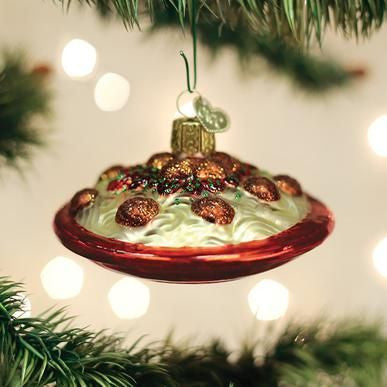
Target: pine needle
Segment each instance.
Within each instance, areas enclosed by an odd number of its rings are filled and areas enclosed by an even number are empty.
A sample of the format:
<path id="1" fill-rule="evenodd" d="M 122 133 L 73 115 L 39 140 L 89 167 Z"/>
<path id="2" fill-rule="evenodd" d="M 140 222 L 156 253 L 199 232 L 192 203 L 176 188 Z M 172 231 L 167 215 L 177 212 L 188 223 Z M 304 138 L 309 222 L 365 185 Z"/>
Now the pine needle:
<path id="1" fill-rule="evenodd" d="M 386 18 L 386 5 L 385 0 L 251 0 L 200 0 L 201 9 L 214 15 L 224 24 L 232 27 L 235 16 L 241 15 L 253 25 L 260 34 L 281 38 L 287 37 L 301 44 L 308 44 L 312 38 L 321 43 L 326 29 L 331 28 L 349 38 L 368 37 L 380 28 Z M 130 28 L 140 23 L 140 18 L 145 15 L 152 19 L 156 10 L 172 6 L 182 26 L 190 17 L 190 0 L 77 0 L 78 3 L 94 7 L 103 15 L 115 14 Z M 75 0 L 55 0 L 68 6 Z M 199 21 L 206 16 L 199 14 Z"/>
<path id="2" fill-rule="evenodd" d="M 6 52 L 0 66 L 0 168 L 6 166 L 19 167 L 22 160 L 30 160 L 34 149 L 44 145 L 44 134 L 41 125 L 36 122 L 41 117 L 48 118 L 50 111 L 49 107 L 50 99 L 50 94 L 47 87 L 46 79 L 46 73 L 41 71 L 43 68 L 32 70 L 27 68 L 23 55 L 18 53 L 10 53 Z"/>
<path id="3" fill-rule="evenodd" d="M 269 346 L 257 339 L 242 347 L 239 353 L 231 353 L 221 340 L 213 340 L 206 345 L 194 346 L 187 343 L 173 344 L 171 336 L 163 342 L 140 346 L 139 340 L 127 349 L 123 345 L 120 337 L 108 335 L 104 332 L 95 333 L 86 329 L 66 327 L 69 319 L 62 310 L 49 312 L 38 317 L 15 317 L 15 313 L 23 309 L 22 286 L 6 277 L 0 277 L 0 383 L 1 387 L 28 386 L 41 387 L 51 384 L 63 387 L 91 387 L 95 386 L 142 387 L 232 387 L 329 386 L 362 386 L 383 387 L 387 381 L 384 373 L 387 361 L 387 340 L 381 333 L 380 326 L 351 321 L 330 325 L 319 322 L 305 326 L 290 324 L 274 343 Z M 257 348 L 265 350 L 265 355 L 257 355 Z"/>
<path id="4" fill-rule="evenodd" d="M 245 74 L 257 74 L 262 68 L 260 59 L 267 63 L 270 71 L 287 76 L 296 86 L 309 92 L 319 93 L 350 84 L 352 80 L 358 77 L 357 71 L 351 71 L 332 60 L 314 56 L 308 53 L 308 48 L 313 38 L 321 44 L 326 26 L 338 29 L 345 29 L 345 36 L 358 35 L 357 22 L 348 23 L 348 14 L 354 7 L 340 6 L 341 2 L 316 0 L 237 0 L 229 0 L 207 1 L 201 0 L 199 15 L 197 19 L 197 33 L 199 42 L 208 49 L 214 57 L 225 47 L 230 48 L 236 53 Z M 136 8 L 125 6 L 126 1 L 114 0 L 77 0 L 81 4 L 87 4 L 95 7 L 102 17 L 118 16 L 129 29 L 136 25 L 140 26 L 142 18 L 149 16 L 151 20 L 150 30 L 154 33 L 166 28 L 175 28 L 180 32 L 190 26 L 190 0 L 146 1 L 136 2 Z M 355 20 L 361 16 L 366 19 L 368 24 L 362 23 L 362 33 L 365 37 L 380 27 L 384 16 L 384 8 L 377 2 L 367 2 L 367 6 L 361 4 L 355 7 Z M 340 15 L 334 19 L 329 15 Z M 356 12 L 359 6 L 362 11 Z"/>

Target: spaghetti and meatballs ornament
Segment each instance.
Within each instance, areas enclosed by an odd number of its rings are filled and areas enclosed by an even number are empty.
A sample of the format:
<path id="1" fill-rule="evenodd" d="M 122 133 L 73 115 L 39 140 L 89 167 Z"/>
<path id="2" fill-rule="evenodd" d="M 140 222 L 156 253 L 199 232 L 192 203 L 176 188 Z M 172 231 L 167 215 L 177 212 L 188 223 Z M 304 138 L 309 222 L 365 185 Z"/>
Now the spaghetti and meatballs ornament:
<path id="1" fill-rule="evenodd" d="M 177 109 L 182 116 L 172 123 L 171 151 L 159 151 L 139 165 L 115 165 L 102 172 L 95 186 L 81 190 L 57 213 L 54 222 L 56 234 L 66 247 L 104 267 L 128 274 L 160 281 L 179 283 L 206 283 L 230 280 L 262 272 L 283 264 L 319 245 L 332 231 L 334 223 L 332 214 L 324 205 L 304 192 L 298 180 L 286 174 L 273 175 L 266 171 L 225 152 L 216 150 L 216 134 L 226 131 L 230 125 L 228 115 L 221 109 L 215 107 L 196 90 L 197 79 L 196 16 L 200 6 L 193 0 L 190 7 L 193 44 L 193 83 L 187 58 L 181 50 L 186 69 L 187 89 L 177 97 Z M 181 109 L 181 97 L 188 94 L 195 97 L 191 103 L 195 114 L 188 118 Z"/>
<path id="2" fill-rule="evenodd" d="M 304 192 L 298 180 L 286 174 L 273 175 L 261 168 L 247 163 L 227 153 L 215 151 L 215 132 L 207 130 L 199 120 L 191 117 L 179 119 L 173 123 L 172 142 L 172 152 L 160 152 L 148 157 L 144 164 L 128 165 L 116 165 L 106 169 L 99 177 L 95 186 L 81 190 L 57 214 L 54 221 L 56 233 L 65 246 L 107 268 L 138 276 L 166 282 L 195 283 L 225 281 L 257 273 L 274 268 L 315 247 L 325 239 L 333 228 L 332 214 L 324 205 Z"/>

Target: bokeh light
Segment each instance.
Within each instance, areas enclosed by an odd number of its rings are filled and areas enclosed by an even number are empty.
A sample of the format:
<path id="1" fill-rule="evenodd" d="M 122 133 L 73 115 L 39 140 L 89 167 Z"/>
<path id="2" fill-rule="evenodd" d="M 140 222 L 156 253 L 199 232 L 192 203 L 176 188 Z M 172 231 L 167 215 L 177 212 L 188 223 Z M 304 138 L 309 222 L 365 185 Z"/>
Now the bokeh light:
<path id="1" fill-rule="evenodd" d="M 113 285 L 108 294 L 109 301 L 114 313 L 121 319 L 134 319 L 140 317 L 147 313 L 150 301 L 150 293 L 148 287 L 140 281 L 131 277 L 124 277 Z"/>
<path id="2" fill-rule="evenodd" d="M 87 76 L 91 74 L 95 68 L 97 57 L 97 53 L 95 48 L 91 44 L 84 40 L 80 39 L 73 39 L 66 44 L 62 52 L 62 65 L 63 69 L 68 76 L 72 78 L 82 78 Z"/>
<path id="3" fill-rule="evenodd" d="M 98 107 L 103 111 L 116 111 L 122 109 L 126 104 L 128 100 L 130 93 L 130 85 L 127 79 L 120 75 L 115 73 L 107 73 L 99 78 L 95 87 L 94 94 L 95 101 Z"/>
<path id="4" fill-rule="evenodd" d="M 387 115 L 383 115 L 373 122 L 370 126 L 368 130 L 368 138 L 369 144 L 375 153 L 380 156 L 387 157 Z"/>
<path id="5" fill-rule="evenodd" d="M 58 256 L 47 263 L 41 273 L 41 281 L 45 290 L 52 299 L 68 299 L 77 296 L 80 292 L 82 288 L 84 275 L 82 267 L 72 260 L 66 257 Z"/>
<path id="6" fill-rule="evenodd" d="M 286 287 L 276 281 L 268 279 L 265 279 L 258 282 L 250 291 L 248 295 L 248 303 L 251 311 L 255 316 L 259 320 L 267 321 L 279 319 L 281 317 L 286 313 L 289 301 L 289 293 Z"/>
<path id="7" fill-rule="evenodd" d="M 383 276 L 383 277 L 387 277 L 387 237 L 383 239 L 376 245 L 376 246 L 373 251 L 373 262 L 375 267 L 379 274 Z"/>

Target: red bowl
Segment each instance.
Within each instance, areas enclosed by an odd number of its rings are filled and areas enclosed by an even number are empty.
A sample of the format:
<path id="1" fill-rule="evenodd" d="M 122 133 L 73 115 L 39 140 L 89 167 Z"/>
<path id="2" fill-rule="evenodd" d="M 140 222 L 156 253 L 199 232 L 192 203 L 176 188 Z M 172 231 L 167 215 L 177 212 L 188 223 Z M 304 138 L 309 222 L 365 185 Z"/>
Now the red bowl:
<path id="1" fill-rule="evenodd" d="M 287 230 L 266 239 L 216 247 L 184 247 L 178 248 L 147 246 L 143 244 L 129 243 L 101 236 L 93 233 L 80 226 L 70 214 L 68 204 L 58 211 L 54 220 L 54 229 L 61 242 L 70 250 L 93 261 L 98 265 L 124 273 L 157 281 L 179 283 L 206 283 L 226 281 L 263 272 L 284 264 L 321 244 L 332 231 L 334 226 L 333 214 L 325 205 L 308 195 L 308 200 L 311 206 L 310 212 L 304 219 Z"/>

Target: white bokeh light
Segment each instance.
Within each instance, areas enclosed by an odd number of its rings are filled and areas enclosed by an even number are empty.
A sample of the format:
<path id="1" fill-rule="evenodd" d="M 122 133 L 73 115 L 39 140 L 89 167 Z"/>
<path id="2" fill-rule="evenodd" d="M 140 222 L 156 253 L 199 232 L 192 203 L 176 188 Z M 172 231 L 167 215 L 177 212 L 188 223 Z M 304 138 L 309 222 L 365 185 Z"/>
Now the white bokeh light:
<path id="1" fill-rule="evenodd" d="M 376 245 L 376 246 L 373 251 L 373 262 L 375 267 L 379 274 L 383 276 L 383 277 L 387 277 L 387 237 L 383 239 Z"/>
<path id="2" fill-rule="evenodd" d="M 30 300 L 23 294 L 18 294 L 15 298 L 18 300 L 22 301 L 22 303 L 21 310 L 17 311 L 13 313 L 13 317 L 17 319 L 18 318 L 27 318 L 31 317 L 31 313 L 32 307 Z"/>
<path id="3" fill-rule="evenodd" d="M 103 111 L 116 111 L 122 109 L 126 104 L 128 100 L 130 93 L 130 85 L 127 79 L 120 75 L 115 73 L 107 73 L 100 77 L 96 84 L 94 92 L 94 96 L 95 102 L 99 108 Z"/>
<path id="4" fill-rule="evenodd" d="M 258 282 L 250 291 L 248 295 L 248 303 L 252 312 L 258 320 L 269 321 L 278 319 L 286 313 L 289 301 L 289 293 L 286 287 L 276 281 L 268 279 L 265 279 Z"/>
<path id="5" fill-rule="evenodd" d="M 52 299 L 68 299 L 77 296 L 80 292 L 82 288 L 84 275 L 82 267 L 69 258 L 58 256 L 47 263 L 41 273 L 41 281 L 45 290 Z"/>
<path id="6" fill-rule="evenodd" d="M 80 39 L 73 39 L 67 43 L 63 49 L 62 54 L 62 66 L 64 71 L 69 77 L 74 78 L 82 78 L 87 76 L 91 74 L 95 68 L 97 57 L 97 53 L 95 48 L 91 44 L 84 40 Z"/>
<path id="7" fill-rule="evenodd" d="M 120 280 L 113 285 L 108 294 L 109 301 L 114 313 L 121 319 L 134 319 L 140 317 L 147 313 L 150 301 L 150 293 L 148 287 L 140 281 L 134 278 L 126 277 Z"/>
<path id="8" fill-rule="evenodd" d="M 387 157 L 387 115 L 383 115 L 373 122 L 370 126 L 368 130 L 368 140 L 371 147 L 376 154 L 380 156 Z"/>

